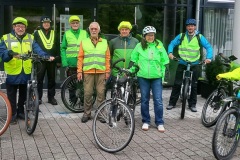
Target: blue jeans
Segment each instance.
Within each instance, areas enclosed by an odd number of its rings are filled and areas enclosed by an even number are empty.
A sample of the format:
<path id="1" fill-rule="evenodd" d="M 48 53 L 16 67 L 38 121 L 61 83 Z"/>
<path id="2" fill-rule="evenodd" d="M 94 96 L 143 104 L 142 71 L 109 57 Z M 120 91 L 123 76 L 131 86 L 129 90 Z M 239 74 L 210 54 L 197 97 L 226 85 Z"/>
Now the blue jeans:
<path id="1" fill-rule="evenodd" d="M 150 124 L 149 104 L 150 98 L 150 89 L 152 89 L 153 99 L 154 104 L 155 122 L 156 126 L 165 124 L 164 123 L 163 118 L 163 112 L 162 93 L 162 80 L 161 78 L 153 79 L 147 79 L 139 77 L 138 76 L 138 81 L 140 86 L 141 96 L 141 108 L 142 122 L 145 123 Z"/>

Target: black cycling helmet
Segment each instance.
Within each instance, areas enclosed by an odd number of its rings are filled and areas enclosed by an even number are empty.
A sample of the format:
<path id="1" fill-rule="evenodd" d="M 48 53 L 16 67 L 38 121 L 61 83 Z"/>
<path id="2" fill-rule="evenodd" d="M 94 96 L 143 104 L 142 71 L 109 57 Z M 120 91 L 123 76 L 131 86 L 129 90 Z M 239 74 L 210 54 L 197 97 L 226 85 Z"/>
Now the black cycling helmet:
<path id="1" fill-rule="evenodd" d="M 196 26 L 196 20 L 194 19 L 187 19 L 186 22 L 186 27 L 188 25 L 192 25 Z"/>
<path id="2" fill-rule="evenodd" d="M 51 24 L 51 20 L 49 16 L 42 16 L 40 20 L 40 23 L 46 22 L 50 22 Z"/>

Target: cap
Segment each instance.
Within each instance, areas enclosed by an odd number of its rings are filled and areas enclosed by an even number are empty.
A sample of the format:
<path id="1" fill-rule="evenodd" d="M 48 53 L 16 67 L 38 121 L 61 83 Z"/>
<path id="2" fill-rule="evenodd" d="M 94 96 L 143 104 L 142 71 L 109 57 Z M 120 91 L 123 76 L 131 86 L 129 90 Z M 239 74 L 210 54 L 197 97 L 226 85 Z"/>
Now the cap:
<path id="1" fill-rule="evenodd" d="M 80 18 L 76 15 L 74 15 L 69 18 L 69 23 L 71 23 L 73 21 L 80 21 Z"/>
<path id="2" fill-rule="evenodd" d="M 28 23 L 26 19 L 22 17 L 17 17 L 13 20 L 12 24 L 14 25 L 15 24 L 21 23 L 25 25 L 26 26 L 28 26 Z"/>
<path id="3" fill-rule="evenodd" d="M 119 24 L 118 29 L 119 30 L 122 28 L 127 28 L 131 30 L 132 28 L 132 26 L 130 22 L 126 21 L 123 21 Z"/>

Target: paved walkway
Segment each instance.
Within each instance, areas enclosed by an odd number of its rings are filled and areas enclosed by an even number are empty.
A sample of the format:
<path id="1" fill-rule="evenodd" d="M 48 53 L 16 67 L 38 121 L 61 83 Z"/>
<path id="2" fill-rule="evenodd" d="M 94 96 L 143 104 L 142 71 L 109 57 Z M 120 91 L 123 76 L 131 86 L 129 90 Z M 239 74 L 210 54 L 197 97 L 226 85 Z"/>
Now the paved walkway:
<path id="1" fill-rule="evenodd" d="M 139 160 L 152 160 L 156 159 L 163 160 L 186 160 L 190 159 L 197 160 L 215 160 L 211 148 L 211 141 L 214 127 L 210 128 L 205 128 L 200 121 L 201 112 L 205 99 L 199 96 L 197 105 L 198 113 L 192 113 L 188 108 L 186 114 L 186 118 L 183 120 L 180 119 L 180 106 L 170 111 L 164 109 L 165 125 L 166 132 L 162 133 L 158 132 L 153 122 L 149 130 L 150 131 L 141 131 L 141 117 L 139 107 L 136 110 L 135 118 L 136 122 L 136 126 L 135 133 L 131 142 L 124 150 L 114 154 L 107 153 L 98 148 L 93 137 L 92 130 L 92 120 L 84 124 L 79 121 L 83 113 L 72 113 L 64 107 L 60 97 L 60 93 L 58 90 L 56 97 L 59 104 L 55 106 L 47 103 L 47 99 L 43 99 L 43 103 L 40 107 L 41 111 L 38 124 L 34 133 L 31 137 L 25 132 L 24 121 L 19 120 L 17 125 L 11 125 L 4 135 L 0 136 L 0 155 L 1 159 L 21 159 L 25 160 L 38 159 L 64 159 L 105 160 L 115 160 L 119 159 L 124 160 L 130 159 Z M 167 106 L 171 90 L 165 89 L 163 92 L 164 108 Z M 234 160 L 240 159 L 240 146 L 235 154 Z M 153 109 L 151 106 L 151 114 L 153 118 Z M 46 98 L 46 91 L 44 94 Z"/>

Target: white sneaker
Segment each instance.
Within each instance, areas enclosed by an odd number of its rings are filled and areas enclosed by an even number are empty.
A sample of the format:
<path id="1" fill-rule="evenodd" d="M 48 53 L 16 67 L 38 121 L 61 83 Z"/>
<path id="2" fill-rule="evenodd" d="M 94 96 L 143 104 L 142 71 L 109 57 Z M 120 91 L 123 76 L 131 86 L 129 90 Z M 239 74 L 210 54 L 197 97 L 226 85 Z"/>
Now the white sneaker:
<path id="1" fill-rule="evenodd" d="M 165 129 L 163 125 L 158 125 L 158 131 L 162 133 L 166 132 L 165 131 Z"/>
<path id="2" fill-rule="evenodd" d="M 142 127 L 142 130 L 147 131 L 149 128 L 149 124 L 145 123 L 144 123 Z"/>

